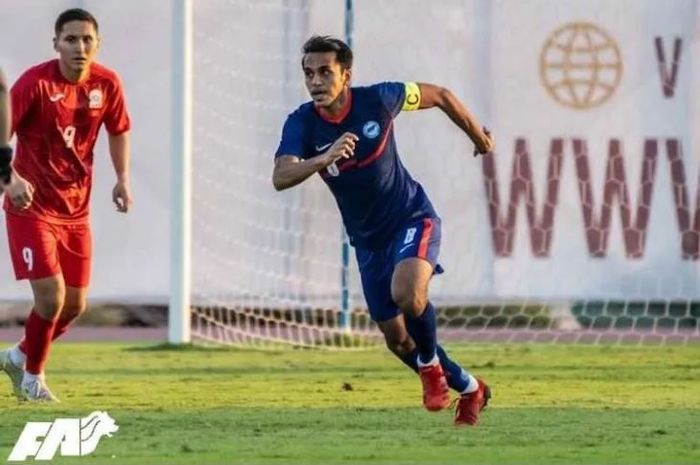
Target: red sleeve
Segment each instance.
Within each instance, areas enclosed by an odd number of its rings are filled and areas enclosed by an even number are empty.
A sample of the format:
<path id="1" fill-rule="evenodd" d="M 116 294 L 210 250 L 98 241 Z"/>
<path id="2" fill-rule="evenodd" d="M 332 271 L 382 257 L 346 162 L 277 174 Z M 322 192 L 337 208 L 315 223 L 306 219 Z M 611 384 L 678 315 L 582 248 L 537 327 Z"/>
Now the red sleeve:
<path id="1" fill-rule="evenodd" d="M 130 120 L 126 106 L 124 95 L 121 83 L 119 79 L 115 77 L 113 81 L 114 89 L 110 97 L 109 105 L 105 113 L 104 123 L 107 130 L 111 135 L 118 135 L 130 130 Z"/>
<path id="2" fill-rule="evenodd" d="M 29 112 L 38 93 L 37 78 L 30 72 L 26 72 L 16 81 L 11 90 L 12 131 L 14 134 Z"/>

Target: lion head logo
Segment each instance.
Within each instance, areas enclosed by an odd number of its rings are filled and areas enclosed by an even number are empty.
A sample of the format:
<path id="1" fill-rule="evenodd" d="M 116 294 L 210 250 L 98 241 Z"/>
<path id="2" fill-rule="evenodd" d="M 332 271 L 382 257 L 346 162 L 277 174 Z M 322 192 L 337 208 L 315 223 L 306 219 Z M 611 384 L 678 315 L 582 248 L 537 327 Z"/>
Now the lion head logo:
<path id="1" fill-rule="evenodd" d="M 101 411 L 94 411 L 86 417 L 81 419 L 80 423 L 81 455 L 87 455 L 94 452 L 100 440 L 103 436 L 112 437 L 119 429 L 114 419 L 109 416 L 107 412 Z"/>

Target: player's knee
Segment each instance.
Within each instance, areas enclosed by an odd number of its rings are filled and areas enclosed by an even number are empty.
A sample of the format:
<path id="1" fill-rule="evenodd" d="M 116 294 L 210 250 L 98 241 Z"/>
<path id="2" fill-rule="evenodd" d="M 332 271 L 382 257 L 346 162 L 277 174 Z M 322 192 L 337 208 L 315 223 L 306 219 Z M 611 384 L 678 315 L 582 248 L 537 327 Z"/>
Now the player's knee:
<path id="1" fill-rule="evenodd" d="M 32 281 L 32 287 L 34 298 L 34 311 L 46 319 L 55 319 L 62 309 L 66 300 L 66 289 L 62 280 L 55 277 L 52 277 L 43 279 Z"/>
<path id="2" fill-rule="evenodd" d="M 385 342 L 388 349 L 393 353 L 399 357 L 409 354 L 412 350 L 413 342 L 407 334 L 384 334 Z"/>
<path id="3" fill-rule="evenodd" d="M 66 301 L 61 312 L 61 319 L 67 319 L 72 320 L 77 318 L 85 312 L 87 306 L 85 301 Z"/>
<path id="4" fill-rule="evenodd" d="M 415 289 L 408 289 L 404 290 L 400 290 L 394 294 L 394 301 L 404 314 L 415 317 L 421 315 L 427 304 L 427 298 Z"/>
<path id="5" fill-rule="evenodd" d="M 45 319 L 55 319 L 61 311 L 64 305 L 64 296 L 59 292 L 51 294 L 44 294 L 36 297 L 34 305 L 34 310 Z"/>

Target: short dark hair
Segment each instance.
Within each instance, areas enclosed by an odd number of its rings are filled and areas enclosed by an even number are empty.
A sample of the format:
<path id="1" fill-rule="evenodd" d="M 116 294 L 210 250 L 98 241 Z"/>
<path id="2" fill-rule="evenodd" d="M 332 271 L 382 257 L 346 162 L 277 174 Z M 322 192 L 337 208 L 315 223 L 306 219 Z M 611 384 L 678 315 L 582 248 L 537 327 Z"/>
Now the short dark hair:
<path id="1" fill-rule="evenodd" d="M 353 53 L 349 46 L 346 43 L 339 39 L 331 36 L 323 36 L 315 35 L 308 39 L 304 44 L 302 48 L 302 68 L 304 63 L 304 56 L 309 53 L 316 53 L 335 52 L 337 60 L 344 69 L 348 69 L 352 68 L 353 58 Z"/>
<path id="2" fill-rule="evenodd" d="M 85 21 L 91 23 L 94 27 L 96 33 L 99 33 L 98 23 L 94 16 L 85 10 L 78 8 L 74 8 L 63 11 L 58 17 L 55 23 L 55 34 L 57 38 L 60 34 L 64 25 L 65 24 L 72 21 Z"/>

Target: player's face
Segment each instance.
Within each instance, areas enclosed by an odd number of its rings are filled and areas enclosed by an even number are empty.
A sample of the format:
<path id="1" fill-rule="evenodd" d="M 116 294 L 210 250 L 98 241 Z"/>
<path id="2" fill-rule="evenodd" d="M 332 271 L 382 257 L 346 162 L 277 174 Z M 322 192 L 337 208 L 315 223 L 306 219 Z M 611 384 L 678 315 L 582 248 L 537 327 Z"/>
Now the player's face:
<path id="1" fill-rule="evenodd" d="M 94 60 L 99 48 L 99 39 L 92 23 L 88 21 L 83 21 L 78 20 L 65 23 L 58 37 L 54 38 L 54 48 L 59 54 L 59 58 L 64 67 L 69 70 L 76 73 L 82 73 Z"/>
<path id="2" fill-rule="evenodd" d="M 331 105 L 338 97 L 349 82 L 351 73 L 349 69 L 344 69 L 337 60 L 335 52 L 324 52 L 322 53 L 309 53 L 304 56 L 303 69 L 305 76 L 305 83 L 313 101 L 317 106 L 326 107 Z"/>

